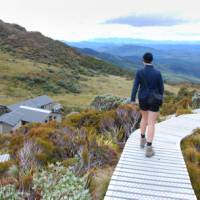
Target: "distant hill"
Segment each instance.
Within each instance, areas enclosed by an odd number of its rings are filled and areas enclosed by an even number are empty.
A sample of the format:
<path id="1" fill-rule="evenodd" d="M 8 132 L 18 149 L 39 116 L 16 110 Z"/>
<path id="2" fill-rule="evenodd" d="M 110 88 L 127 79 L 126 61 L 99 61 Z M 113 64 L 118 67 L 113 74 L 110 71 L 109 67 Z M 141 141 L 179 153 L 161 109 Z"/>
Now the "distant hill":
<path id="1" fill-rule="evenodd" d="M 0 81 L 1 79 L 0 87 L 3 95 L 7 94 L 12 95 L 23 95 L 21 93 L 29 91 L 36 95 L 48 92 L 55 94 L 72 93 L 80 93 L 84 80 L 90 77 L 102 75 L 109 76 L 107 75 L 112 75 L 128 77 L 133 77 L 133 70 L 127 69 L 104 61 L 93 57 L 80 54 L 76 49 L 69 46 L 62 42 L 46 37 L 39 32 L 28 32 L 25 28 L 15 24 L 6 23 L 0 20 Z"/>
<path id="2" fill-rule="evenodd" d="M 96 59 L 100 59 L 114 64 L 120 66 L 132 69 L 136 69 L 135 65 L 134 67 L 134 63 L 135 62 L 131 61 L 124 59 L 124 57 L 118 55 L 114 55 L 109 53 L 103 52 L 99 52 L 89 48 L 76 48 L 82 55 L 86 55 L 95 57 Z"/>
<path id="3" fill-rule="evenodd" d="M 136 44 L 133 44 L 134 40 L 116 40 L 112 39 L 104 40 L 96 39 L 98 40 L 73 43 L 69 43 L 73 46 L 79 48 L 79 52 L 85 54 L 93 56 L 107 61 L 111 63 L 118 64 L 124 67 L 137 69 L 142 67 L 142 55 L 146 52 L 152 52 L 155 58 L 154 62 L 157 68 L 158 68 L 165 74 L 165 79 L 169 81 L 174 83 L 185 82 L 200 83 L 200 44 L 188 43 L 184 44 L 178 41 L 177 44 L 173 43 L 166 42 L 166 43 L 138 40 L 136 40 Z M 125 42 L 130 42 L 130 45 Z"/>
<path id="4" fill-rule="evenodd" d="M 71 60 L 71 62 L 75 59 L 79 59 L 81 58 L 79 54 L 73 50 L 73 49 L 59 41 L 55 41 L 49 38 L 44 36 L 39 32 L 30 32 L 26 31 L 26 29 L 18 25 L 5 23 L 2 21 L 0 21 L 0 49 L 14 54 L 21 57 L 36 60 L 43 63 L 50 64 L 68 64 Z"/>
<path id="5" fill-rule="evenodd" d="M 115 45 L 131 45 L 129 44 L 138 45 L 145 45 L 149 46 L 154 45 L 178 45 L 182 44 L 187 45 L 189 44 L 194 45 L 200 45 L 200 40 L 198 41 L 183 41 L 165 40 L 157 40 L 139 39 L 127 38 L 113 37 L 110 37 L 106 38 L 96 38 L 84 41 L 77 42 L 80 44 L 84 44 L 85 45 L 86 43 L 91 44 L 102 44 L 106 45 L 110 44 Z M 71 43 L 66 41 L 65 41 L 63 42 Z M 70 44 L 74 43 L 75 42 L 71 42 L 72 43 Z"/>
<path id="6" fill-rule="evenodd" d="M 34 61 L 50 65 L 58 65 L 70 68 L 71 69 L 75 69 L 81 67 L 88 69 L 95 70 L 96 72 L 100 72 L 114 74 L 118 74 L 122 75 L 127 73 L 125 70 L 120 68 L 120 67 L 109 64 L 102 61 L 99 61 L 90 57 L 80 55 L 76 50 L 62 42 L 54 40 L 50 38 L 46 37 L 39 32 L 29 32 L 24 28 L 18 25 L 14 24 L 5 23 L 0 20 L 0 50 L 11 53 L 13 55 L 23 58 L 34 60 Z"/>

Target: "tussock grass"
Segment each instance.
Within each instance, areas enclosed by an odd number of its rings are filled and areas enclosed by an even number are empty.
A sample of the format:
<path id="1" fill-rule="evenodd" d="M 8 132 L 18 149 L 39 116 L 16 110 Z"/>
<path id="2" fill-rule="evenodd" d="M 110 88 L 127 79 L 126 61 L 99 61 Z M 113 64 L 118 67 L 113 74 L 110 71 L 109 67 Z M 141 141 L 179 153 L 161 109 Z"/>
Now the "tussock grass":
<path id="1" fill-rule="evenodd" d="M 181 147 L 184 157 L 189 174 L 191 181 L 192 185 L 198 200 L 200 200 L 200 129 L 196 129 L 193 134 L 185 138 L 181 143 Z"/>
<path id="2" fill-rule="evenodd" d="M 81 75 L 79 80 L 80 84 L 80 93 L 76 94 L 70 93 L 62 90 L 57 94 L 50 92 L 44 92 L 40 86 L 40 85 L 33 87 L 27 87 L 26 83 L 21 82 L 14 79 L 14 77 L 19 76 L 27 76 L 33 73 L 43 74 L 48 73 L 46 74 L 47 78 L 49 75 L 49 71 L 54 73 L 50 73 L 54 78 L 49 80 L 53 85 L 57 79 L 60 80 L 59 77 L 54 76 L 54 74 L 62 74 L 61 72 L 67 73 L 69 77 L 65 76 L 66 81 L 70 78 L 71 71 L 68 69 L 62 69 L 56 66 L 50 66 L 26 59 L 20 59 L 0 51 L 0 104 L 5 104 L 3 105 L 14 103 L 30 98 L 34 96 L 46 94 L 52 97 L 56 101 L 58 101 L 68 108 L 72 110 L 83 109 L 87 108 L 96 95 L 110 94 L 125 97 L 130 97 L 133 81 L 124 77 L 117 76 L 111 75 L 99 75 L 91 76 Z M 165 85 L 165 89 L 174 93 L 177 93 L 181 85 Z"/>
<path id="3" fill-rule="evenodd" d="M 90 191 L 92 195 L 92 199 L 95 200 L 103 200 L 107 190 L 111 177 L 114 171 L 114 167 L 106 167 L 108 168 L 98 169 L 97 169 L 93 177 L 92 178 L 90 185 Z"/>

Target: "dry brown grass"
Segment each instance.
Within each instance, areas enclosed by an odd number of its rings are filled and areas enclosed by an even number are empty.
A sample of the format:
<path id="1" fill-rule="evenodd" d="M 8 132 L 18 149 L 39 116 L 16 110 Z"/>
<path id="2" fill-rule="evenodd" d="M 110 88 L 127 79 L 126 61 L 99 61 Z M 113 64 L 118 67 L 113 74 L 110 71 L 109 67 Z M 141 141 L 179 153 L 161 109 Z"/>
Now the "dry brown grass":
<path id="1" fill-rule="evenodd" d="M 193 134 L 187 137 L 181 142 L 181 146 L 183 153 L 184 157 L 187 167 L 194 190 L 198 200 L 200 200 L 200 129 L 196 129 Z"/>
<path id="2" fill-rule="evenodd" d="M 130 96 L 133 83 L 133 80 L 128 80 L 124 77 L 114 76 L 111 75 L 107 76 L 100 75 L 95 77 L 84 77 L 87 81 L 80 81 L 82 86 L 81 87 L 81 93 L 79 94 L 62 93 L 57 95 L 49 94 L 53 99 L 62 103 L 67 107 L 71 108 L 75 107 L 82 108 L 87 108 L 92 100 L 96 95 L 110 94 L 119 96 L 128 97 Z M 4 104 L 4 105 L 18 102 L 34 96 L 44 94 L 40 88 L 35 88 L 34 90 L 30 90 L 26 89 L 22 83 L 22 85 L 18 85 L 11 81 L 2 77 L 7 76 L 11 78 L 17 75 L 25 75 L 32 72 L 43 72 L 41 71 L 48 68 L 47 64 L 35 63 L 32 61 L 24 59 L 18 59 L 14 57 L 4 53 L 0 52 L 0 73 L 1 71 L 0 77 L 1 81 L 0 82 L 0 104 Z M 182 85 L 165 85 L 165 89 L 175 93 L 177 93 L 179 89 Z M 193 87 L 187 86 L 192 89 Z"/>
<path id="3" fill-rule="evenodd" d="M 83 81 L 82 83 L 83 85 L 81 89 L 83 91 L 79 94 L 69 94 L 54 96 L 52 97 L 57 101 L 59 101 L 68 107 L 76 107 L 87 108 L 96 95 L 110 94 L 125 97 L 130 97 L 132 87 L 133 83 L 133 80 L 127 80 L 127 79 L 123 77 L 111 76 L 99 76 L 97 77 L 91 77 L 86 80 L 88 81 Z M 172 92 L 177 94 L 181 86 L 177 85 L 175 86 L 169 85 L 165 85 L 165 89 Z"/>
<path id="4" fill-rule="evenodd" d="M 90 190 L 92 195 L 92 199 L 95 200 L 103 200 L 107 190 L 110 180 L 111 177 L 113 173 L 114 169 L 114 167 L 106 167 L 108 168 L 98 169 L 96 170 L 95 174 L 92 179 L 90 186 Z"/>

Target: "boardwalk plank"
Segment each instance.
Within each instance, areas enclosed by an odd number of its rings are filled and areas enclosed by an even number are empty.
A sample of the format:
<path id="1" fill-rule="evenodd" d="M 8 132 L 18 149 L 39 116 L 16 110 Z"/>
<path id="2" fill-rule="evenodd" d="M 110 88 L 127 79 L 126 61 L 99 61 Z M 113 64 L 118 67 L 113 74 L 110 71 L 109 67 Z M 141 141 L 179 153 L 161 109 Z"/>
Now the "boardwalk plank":
<path id="1" fill-rule="evenodd" d="M 153 145 L 156 151 L 155 157 L 147 158 L 144 155 L 144 149 L 139 148 L 140 131 L 137 130 L 129 137 L 116 167 L 114 171 L 107 191 L 104 200 L 146 200 L 197 200 L 193 190 L 187 170 L 180 147 L 180 142 L 182 138 L 192 133 L 192 131 L 200 126 L 200 113 L 196 114 L 184 115 L 167 120 L 156 125 L 155 139 Z"/>

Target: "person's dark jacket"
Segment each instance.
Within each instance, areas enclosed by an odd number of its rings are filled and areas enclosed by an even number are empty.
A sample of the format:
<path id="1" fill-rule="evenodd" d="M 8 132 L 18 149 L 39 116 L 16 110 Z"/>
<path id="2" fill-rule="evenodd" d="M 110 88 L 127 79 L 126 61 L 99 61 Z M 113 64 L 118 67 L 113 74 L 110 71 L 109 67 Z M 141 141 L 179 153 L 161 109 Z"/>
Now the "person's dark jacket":
<path id="1" fill-rule="evenodd" d="M 144 99 L 148 96 L 151 91 L 156 90 L 162 95 L 163 95 L 164 91 L 164 86 L 162 76 L 160 72 L 161 71 L 156 70 L 153 65 L 147 65 L 142 69 L 138 70 L 136 73 L 135 79 L 132 90 L 131 95 L 131 102 L 134 102 L 135 100 L 138 89 L 139 87 L 138 98 L 140 99 Z M 146 86 L 147 83 L 149 88 L 148 90 Z M 146 81 L 146 84 L 145 83 Z"/>

